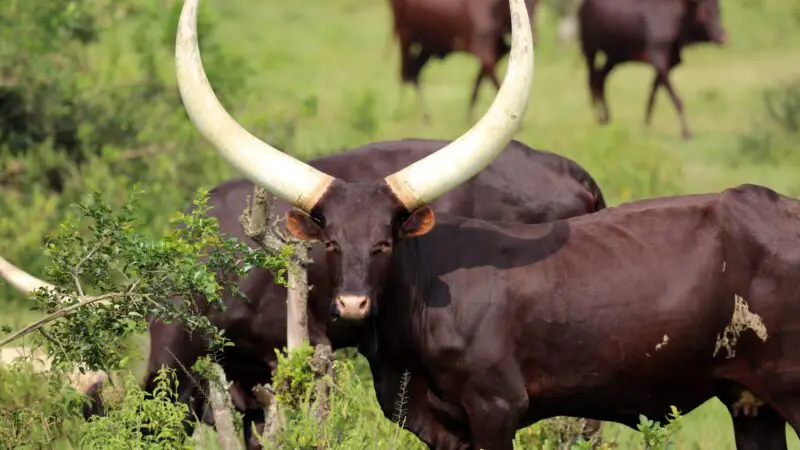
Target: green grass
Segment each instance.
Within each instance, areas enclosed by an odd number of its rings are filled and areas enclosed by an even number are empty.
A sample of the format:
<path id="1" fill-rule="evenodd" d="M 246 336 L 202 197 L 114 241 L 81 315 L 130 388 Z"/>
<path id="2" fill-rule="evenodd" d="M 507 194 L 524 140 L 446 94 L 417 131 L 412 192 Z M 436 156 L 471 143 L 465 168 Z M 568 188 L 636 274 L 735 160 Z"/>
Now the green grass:
<path id="1" fill-rule="evenodd" d="M 590 107 L 585 67 L 576 45 L 560 48 L 555 45 L 553 17 L 544 9 L 539 14 L 540 45 L 536 48 L 536 71 L 531 103 L 518 139 L 534 147 L 559 153 L 575 159 L 596 177 L 610 205 L 647 196 L 714 191 L 746 182 L 758 183 L 791 195 L 800 195 L 797 161 L 779 165 L 749 164 L 733 167 L 729 161 L 737 150 L 742 134 L 750 131 L 762 113 L 761 89 L 800 75 L 800 9 L 790 0 L 722 1 L 723 19 L 733 41 L 729 47 L 699 46 L 685 50 L 684 64 L 673 72 L 672 81 L 684 101 L 687 117 L 696 138 L 689 142 L 680 140 L 677 116 L 664 91 L 659 94 L 652 127 L 643 126 L 645 103 L 653 71 L 645 65 L 623 65 L 612 74 L 606 89 L 613 123 L 605 128 L 597 125 Z M 382 54 L 390 34 L 387 1 L 330 0 L 306 5 L 282 0 L 242 0 L 232 2 L 206 1 L 221 19 L 218 32 L 227 49 L 251 59 L 255 72 L 249 79 L 250 95 L 244 104 L 228 105 L 237 119 L 254 132 L 265 133 L 265 123 L 277 117 L 293 114 L 305 99 L 316 98 L 317 115 L 301 119 L 289 152 L 304 159 L 373 141 L 408 137 L 455 138 L 471 125 L 466 116 L 469 91 L 478 66 L 473 58 L 461 54 L 430 63 L 423 74 L 423 91 L 432 114 L 432 124 L 423 125 L 412 89 L 399 87 L 397 47 L 385 58 Z M 718 400 L 712 400 L 688 415 L 677 448 L 694 449 L 733 448 L 731 420 Z M 18 327 L 37 315 L 0 302 L 0 324 Z M 112 52 L 124 51 L 127 44 L 125 30 L 113 32 L 119 47 L 108 44 L 95 49 L 95 63 L 101 67 Z M 635 442 L 622 448 L 638 448 L 635 433 L 620 426 L 609 426 L 605 434 L 622 442 Z M 487 84 L 483 87 L 476 116 L 489 106 L 495 90 Z M 800 443 L 792 434 L 792 449 L 800 449 Z M 650 172 L 659 171 L 660 180 L 654 181 Z M 209 148 L 182 150 L 210 152 Z M 505 60 L 499 69 L 504 74 Z"/>

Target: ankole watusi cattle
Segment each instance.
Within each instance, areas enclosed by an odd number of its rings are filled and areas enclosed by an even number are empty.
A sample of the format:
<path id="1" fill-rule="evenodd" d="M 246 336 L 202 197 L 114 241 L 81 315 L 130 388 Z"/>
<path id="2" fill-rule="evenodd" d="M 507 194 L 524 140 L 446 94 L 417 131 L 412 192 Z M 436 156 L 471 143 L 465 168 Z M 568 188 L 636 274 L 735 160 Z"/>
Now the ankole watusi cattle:
<path id="1" fill-rule="evenodd" d="M 800 278 L 800 202 L 760 186 L 744 185 L 718 193 L 646 200 L 546 224 L 491 222 L 438 213 L 422 207 L 413 213 L 415 238 L 397 242 L 391 255 L 360 268 L 343 267 L 353 284 L 361 282 L 367 292 L 376 292 L 365 311 L 332 302 L 350 318 L 363 324 L 359 350 L 370 362 L 378 398 L 386 414 L 391 414 L 404 370 L 420 382 L 408 391 L 406 423 L 409 430 L 436 449 L 511 450 L 515 430 L 545 418 L 562 415 L 593 418 L 637 427 L 639 413 L 662 421 L 672 405 L 688 412 L 716 395 L 732 414 L 737 449 L 786 450 L 785 422 L 799 430 L 800 412 L 800 302 L 796 299 Z M 334 280 L 334 291 L 342 285 L 342 278 Z"/>
<path id="2" fill-rule="evenodd" d="M 421 92 L 420 83 L 420 73 L 431 57 L 443 59 L 453 52 L 466 52 L 476 56 L 480 65 L 473 87 L 469 108 L 470 115 L 476 104 L 479 88 L 483 80 L 488 77 L 497 89 L 501 87 L 496 74 L 496 64 L 511 50 L 505 38 L 511 30 L 511 18 L 506 0 L 389 0 L 393 18 L 393 35 L 398 39 L 400 54 L 400 72 L 402 83 L 409 83 L 414 86 L 425 121 L 429 120 L 429 113 Z M 524 0 L 531 25 L 535 23 L 535 9 L 539 0 Z"/>
<path id="3" fill-rule="evenodd" d="M 669 78 L 670 71 L 681 63 L 681 52 L 685 46 L 697 43 L 712 42 L 723 46 L 727 41 L 727 34 L 720 21 L 720 9 L 718 0 L 584 0 L 578 11 L 581 48 L 587 64 L 589 85 L 592 103 L 600 124 L 609 123 L 610 115 L 605 96 L 606 79 L 615 66 L 627 62 L 642 62 L 652 65 L 655 71 L 645 114 L 645 124 L 650 125 L 657 89 L 662 86 L 666 89 L 679 115 L 683 139 L 691 139 L 691 132 L 685 118 L 683 104 Z M 596 66 L 597 55 L 602 52 L 606 59 L 600 68 Z"/>
<path id="4" fill-rule="evenodd" d="M 590 175 L 573 161 L 551 153 L 536 151 L 514 140 L 493 163 L 468 181 L 431 203 L 433 210 L 486 219 L 532 223 L 538 223 L 595 212 L 606 207 L 602 193 Z M 247 305 L 235 297 L 226 298 L 227 312 L 212 314 L 212 322 L 223 329 L 236 346 L 227 350 L 221 362 L 229 379 L 241 384 L 241 390 L 233 402 L 245 415 L 245 421 L 262 422 L 262 410 L 248 394 L 254 385 L 271 382 L 271 373 L 277 362 L 274 350 L 286 346 L 286 288 L 273 283 L 272 275 L 266 271 L 256 270 L 240 283 L 240 290 L 250 299 Z M 385 176 L 442 148 L 449 141 L 407 139 L 370 144 L 354 150 L 309 161 L 309 165 L 347 182 L 368 182 Z M 322 244 L 312 247 L 313 264 L 308 269 L 309 282 L 314 286 L 309 295 L 309 327 L 312 344 L 330 344 L 334 349 L 356 346 L 355 332 L 346 323 L 330 321 L 330 300 L 332 293 L 325 263 L 326 253 Z M 161 365 L 190 367 L 206 351 L 199 341 L 192 341 L 177 324 L 167 325 L 157 321 L 151 325 L 150 376 L 155 376 Z M 253 184 L 245 180 L 234 180 L 220 185 L 210 192 L 210 215 L 217 218 L 222 232 L 245 241 L 254 249 L 258 246 L 243 233 L 238 217 L 245 208 L 246 196 L 253 193 Z M 284 214 L 292 208 L 287 202 L 278 201 L 274 213 Z M 193 385 L 187 382 L 178 386 L 188 396 Z M 202 396 L 192 393 L 199 401 Z M 195 409 L 203 405 L 195 402 Z M 173 354 L 181 360 L 175 361 Z"/>
<path id="5" fill-rule="evenodd" d="M 350 182 L 330 176 L 276 149 L 247 132 L 222 107 L 209 84 L 200 58 L 196 26 L 198 0 L 186 0 L 183 4 L 176 37 L 176 65 L 179 90 L 188 115 L 199 132 L 231 163 L 249 178 L 280 199 L 297 208 L 286 213 L 286 229 L 298 238 L 308 238 L 310 233 L 324 243 L 325 274 L 314 287 L 329 292 L 338 306 L 335 310 L 345 317 L 370 309 L 370 303 L 377 292 L 368 291 L 363 281 L 350 276 L 350 272 L 341 270 L 342 265 L 360 267 L 387 262 L 395 244 L 405 238 L 417 235 L 418 219 L 434 217 L 423 213 L 430 210 L 426 205 L 472 178 L 494 160 L 508 144 L 521 123 L 528 106 L 533 74 L 533 46 L 530 25 L 523 0 L 509 0 L 512 29 L 512 41 L 507 73 L 493 103 L 481 119 L 463 135 L 434 153 L 380 180 L 364 182 Z M 236 342 L 239 320 L 252 318 L 252 311 L 243 311 L 241 316 L 216 317 L 209 310 L 209 318 L 219 320 L 225 329 L 231 329 L 230 338 Z M 195 341 L 185 342 L 178 359 L 189 358 Z M 266 348 L 250 349 L 244 341 L 234 350 L 251 355 Z M 333 291 L 326 283 L 335 280 L 340 287 Z M 241 283 L 245 287 L 256 280 L 251 277 Z M 272 282 L 265 277 L 261 281 L 265 287 Z"/>
<path id="6" fill-rule="evenodd" d="M 452 142 L 408 141 L 392 144 L 374 144 L 369 152 L 378 152 L 384 146 L 405 147 L 406 156 L 393 150 L 391 158 L 380 157 L 384 164 L 372 166 L 372 175 L 361 177 L 331 157 L 332 164 L 320 164 L 321 169 L 348 174 L 348 178 L 333 178 L 278 151 L 254 138 L 237 124 L 218 103 L 206 79 L 200 59 L 195 26 L 196 1 L 185 2 L 177 37 L 176 58 L 181 94 L 189 115 L 201 133 L 237 167 L 284 202 L 284 212 L 291 204 L 300 209 L 286 212 L 286 229 L 298 236 L 305 236 L 306 230 L 317 230 L 333 237 L 311 251 L 315 260 L 324 264 L 313 264 L 309 270 L 309 279 L 314 288 L 311 292 L 310 334 L 315 342 L 325 342 L 329 330 L 333 347 L 356 344 L 351 337 L 356 333 L 345 324 L 326 330 L 331 297 L 344 307 L 359 309 L 375 294 L 363 291 L 361 286 L 349 286 L 332 291 L 330 274 L 339 272 L 342 263 L 363 267 L 373 261 L 385 261 L 395 243 L 403 239 L 403 229 L 414 222 L 413 213 L 424 204 L 440 201 L 437 207 L 466 213 L 520 220 L 545 220 L 560 215 L 580 214 L 604 207 L 601 194 L 585 172 L 553 155 L 540 154 L 532 158 L 554 172 L 574 178 L 582 187 L 575 191 L 575 183 L 559 192 L 544 188 L 541 181 L 519 198 L 528 198 L 514 207 L 520 188 L 515 180 L 536 180 L 522 168 L 530 165 L 532 153 L 512 152 L 483 177 L 480 171 L 493 161 L 507 145 L 525 113 L 532 81 L 533 51 L 529 21 L 521 0 L 511 0 L 512 48 L 507 74 L 493 104 L 481 120 L 463 136 Z M 244 311 L 241 317 L 258 318 L 266 323 L 250 322 L 253 328 L 237 327 L 236 317 L 220 318 L 219 322 L 237 344 L 226 358 L 226 370 L 239 372 L 237 380 L 246 387 L 267 380 L 275 359 L 272 350 L 285 342 L 285 307 L 278 307 L 273 317 L 262 312 L 272 309 Z M 270 276 L 265 274 L 258 278 L 251 276 L 240 284 L 242 290 L 253 292 L 250 305 L 258 305 L 258 300 L 282 304 L 286 292 L 274 285 Z M 546 194 L 550 198 L 574 197 L 544 213 L 530 213 Z M 224 205 L 235 209 L 225 217 L 237 217 L 244 206 L 242 199 L 251 187 L 246 184 L 238 196 L 238 204 L 222 200 Z M 269 342 L 247 333 L 252 329 L 276 331 Z M 159 335 L 181 344 L 181 331 L 173 329 Z M 180 356 L 192 358 L 193 343 L 183 342 L 186 353 Z M 231 234 L 243 235 L 238 224 L 230 224 Z M 528 212 L 517 214 L 519 204 L 527 205 Z M 497 209 L 486 208 L 483 202 L 495 202 Z M 531 191 L 542 195 L 532 201 Z M 262 355 L 262 361 L 256 361 L 251 355 Z M 368 159 L 359 159 L 359 164 L 369 164 Z M 411 159 L 423 158 L 410 165 Z M 466 186 L 460 195 L 459 185 Z M 517 143 L 510 148 L 522 149 Z"/>

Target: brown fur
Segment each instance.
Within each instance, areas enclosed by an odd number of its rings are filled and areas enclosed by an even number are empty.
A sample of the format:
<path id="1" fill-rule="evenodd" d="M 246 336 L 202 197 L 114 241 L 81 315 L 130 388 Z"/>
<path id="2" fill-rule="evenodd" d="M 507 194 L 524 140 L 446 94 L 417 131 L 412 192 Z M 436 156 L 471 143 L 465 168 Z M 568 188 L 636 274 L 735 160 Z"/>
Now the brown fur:
<path id="1" fill-rule="evenodd" d="M 785 421 L 797 431 L 800 420 L 800 313 L 796 290 L 800 265 L 800 202 L 761 186 L 745 185 L 715 194 L 691 195 L 639 201 L 587 215 L 541 224 L 502 223 L 438 214 L 438 225 L 426 235 L 398 243 L 388 266 L 385 285 L 370 288 L 379 293 L 372 305 L 379 311 L 362 330 L 360 350 L 370 362 L 378 399 L 388 417 L 391 413 L 403 372 L 410 371 L 407 428 L 436 450 L 464 449 L 511 450 L 515 430 L 552 416 L 584 417 L 636 426 L 640 413 L 663 422 L 671 404 L 687 413 L 716 395 L 733 412 L 747 404 L 746 412 L 732 417 L 737 449 L 786 450 Z M 760 323 L 739 333 L 734 356 L 716 352 L 717 342 L 741 308 L 740 297 Z"/>
<path id="2" fill-rule="evenodd" d="M 412 214 L 404 211 L 385 184 L 368 180 L 378 180 L 438 150 L 450 141 L 407 139 L 375 143 L 343 153 L 313 160 L 311 165 L 342 180 L 335 182 L 311 214 L 292 212 L 287 215 L 287 226 L 296 235 L 322 241 L 324 245 L 314 245 L 310 253 L 315 262 L 309 266 L 309 281 L 312 286 L 309 301 L 309 333 L 313 344 L 330 344 L 335 348 L 354 346 L 358 343 L 357 327 L 332 319 L 331 299 L 337 294 L 367 295 L 368 276 L 361 270 L 371 262 L 381 264 L 389 261 L 395 240 L 404 236 L 394 234 L 401 224 L 415 222 L 411 230 L 425 231 L 435 224 L 434 215 L 422 207 Z M 473 178 L 430 204 L 430 211 L 455 213 L 485 219 L 537 223 L 594 212 L 605 207 L 602 193 L 590 175 L 573 161 L 554 154 L 535 150 L 513 140 L 494 162 Z M 225 293 L 226 311 L 222 313 L 209 309 L 201 299 L 197 305 L 236 345 L 226 350 L 221 362 L 229 380 L 236 382 L 237 395 L 251 396 L 251 388 L 259 383 L 269 383 L 276 361 L 275 350 L 286 346 L 286 289 L 273 283 L 272 274 L 257 269 L 239 283 L 239 288 L 250 300 L 244 301 Z M 205 351 L 202 342 L 189 336 L 177 325 L 154 321 L 151 326 L 151 347 L 147 388 L 153 388 L 153 378 L 162 365 L 178 369 L 180 400 L 190 405 L 196 414 L 208 421 L 203 400 L 181 367 L 190 367 Z M 245 206 L 245 198 L 253 192 L 253 184 L 241 179 L 218 185 L 210 194 L 211 215 L 218 218 L 222 232 L 244 240 L 254 249 L 257 245 L 245 236 L 238 219 Z M 250 431 L 249 423 L 263 421 L 260 408 L 244 410 L 246 434 Z M 284 214 L 292 209 L 284 202 L 277 201 L 275 213 Z"/>

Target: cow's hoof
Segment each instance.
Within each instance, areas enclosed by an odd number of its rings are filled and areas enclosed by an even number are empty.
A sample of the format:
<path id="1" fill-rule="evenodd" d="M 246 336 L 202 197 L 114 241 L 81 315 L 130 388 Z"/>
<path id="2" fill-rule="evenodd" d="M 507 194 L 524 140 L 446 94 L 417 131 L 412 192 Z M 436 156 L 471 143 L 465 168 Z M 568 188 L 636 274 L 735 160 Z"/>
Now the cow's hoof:
<path id="1" fill-rule="evenodd" d="M 682 135 L 682 137 L 684 141 L 688 141 L 692 139 L 693 138 L 693 134 L 689 131 L 687 130 L 683 130 Z"/>

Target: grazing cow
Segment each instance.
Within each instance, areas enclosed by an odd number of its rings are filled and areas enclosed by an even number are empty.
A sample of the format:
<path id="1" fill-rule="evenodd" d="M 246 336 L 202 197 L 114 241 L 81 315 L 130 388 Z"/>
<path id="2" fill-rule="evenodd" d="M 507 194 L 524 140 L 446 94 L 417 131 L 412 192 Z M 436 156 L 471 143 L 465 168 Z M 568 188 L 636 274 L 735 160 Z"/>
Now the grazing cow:
<path id="1" fill-rule="evenodd" d="M 648 100 L 644 123 L 650 124 L 657 89 L 662 86 L 666 89 L 679 115 L 683 139 L 691 139 L 691 134 L 685 118 L 682 102 L 669 80 L 669 72 L 681 62 L 681 52 L 684 47 L 695 43 L 712 42 L 723 46 L 727 40 L 727 34 L 720 21 L 720 11 L 718 0 L 584 0 L 578 11 L 581 48 L 587 63 L 592 103 L 596 110 L 598 122 L 603 125 L 609 122 L 610 116 L 605 96 L 605 80 L 615 66 L 628 61 L 649 63 L 656 69 Z M 605 53 L 605 61 L 601 68 L 596 67 L 595 59 L 599 51 Z"/>
<path id="2" fill-rule="evenodd" d="M 785 421 L 798 430 L 800 418 L 800 304 L 796 296 L 800 274 L 800 202 L 760 186 L 744 185 L 717 193 L 646 200 L 546 224 L 525 224 L 483 221 L 418 209 L 404 232 L 418 237 L 397 242 L 391 255 L 362 267 L 343 260 L 334 290 L 347 281 L 375 294 L 365 309 L 333 301 L 333 313 L 364 324 L 359 349 L 369 360 L 380 405 L 390 415 L 404 370 L 411 374 L 406 421 L 407 428 L 435 449 L 511 450 L 515 430 L 552 416 L 579 416 L 636 426 L 639 413 L 662 421 L 672 405 L 688 412 L 716 395 L 731 411 L 737 449 L 786 450 Z"/>
<path id="3" fill-rule="evenodd" d="M 411 83 L 415 88 L 425 120 L 429 121 L 429 114 L 421 93 L 420 84 L 420 72 L 431 57 L 443 59 L 453 52 L 465 51 L 473 55 L 480 61 L 480 67 L 474 83 L 469 110 L 470 115 L 475 106 L 480 85 L 485 77 L 489 77 L 496 89 L 501 87 L 495 72 L 496 63 L 511 50 L 504 37 L 511 29 L 511 18 L 506 0 L 390 0 L 393 17 L 393 33 L 399 40 L 402 83 Z M 530 22 L 535 23 L 534 12 L 539 0 L 525 0 Z"/>

